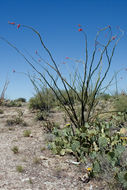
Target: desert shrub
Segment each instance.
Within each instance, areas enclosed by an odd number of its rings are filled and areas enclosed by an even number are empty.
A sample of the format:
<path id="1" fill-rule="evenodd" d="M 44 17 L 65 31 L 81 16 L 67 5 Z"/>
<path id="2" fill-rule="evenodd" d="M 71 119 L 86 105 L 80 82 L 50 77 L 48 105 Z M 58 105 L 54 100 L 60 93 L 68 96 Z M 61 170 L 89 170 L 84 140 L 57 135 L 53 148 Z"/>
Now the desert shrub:
<path id="1" fill-rule="evenodd" d="M 12 119 L 8 119 L 7 118 L 6 123 L 8 126 L 11 126 L 17 123 L 14 122 L 16 121 Z"/>
<path id="2" fill-rule="evenodd" d="M 39 111 L 40 112 L 37 112 L 36 116 L 36 120 L 42 121 L 45 120 L 46 116 L 46 114 L 43 110 L 43 112 Z"/>
<path id="3" fill-rule="evenodd" d="M 47 132 L 51 133 L 54 129 L 54 128 L 58 129 L 59 128 L 59 124 L 55 123 L 56 122 L 52 122 L 48 120 L 46 121 L 45 122 L 43 125 L 44 130 Z"/>
<path id="4" fill-rule="evenodd" d="M 39 92 L 33 97 L 29 100 L 29 108 L 32 109 L 37 109 L 43 111 L 49 111 L 55 104 L 55 100 L 56 102 L 54 95 L 50 89 L 43 89 Z"/>
<path id="5" fill-rule="evenodd" d="M 107 94 L 104 93 L 103 95 L 103 93 L 97 97 L 100 99 L 102 99 L 106 101 L 110 99 L 111 97 L 111 95 Z"/>
<path id="6" fill-rule="evenodd" d="M 127 112 L 127 96 L 125 95 L 119 95 L 117 99 L 115 100 L 114 105 L 115 109 L 120 112 Z"/>
<path id="7" fill-rule="evenodd" d="M 63 93 L 64 99 L 58 92 L 58 95 L 61 103 L 61 101 L 62 101 L 64 105 L 69 105 L 70 103 L 70 101 L 66 91 L 65 90 L 61 90 L 62 95 Z M 78 102 L 77 101 L 77 97 L 75 93 L 71 90 L 68 91 L 71 101 L 71 102 L 74 106 L 74 103 Z M 59 102 L 58 101 L 58 103 L 59 103 Z"/>
<path id="8" fill-rule="evenodd" d="M 26 99 L 24 98 L 19 98 L 13 101 L 17 102 L 26 102 Z"/>
<path id="9" fill-rule="evenodd" d="M 6 124 L 9 126 L 16 125 L 20 125 L 27 126 L 27 124 L 28 123 L 24 122 L 23 117 L 23 112 L 21 110 L 17 110 L 17 114 L 18 112 L 17 116 L 14 116 L 13 119 L 8 119 L 6 120 Z"/>
<path id="10" fill-rule="evenodd" d="M 28 125 L 23 121 L 23 119 L 18 117 L 14 117 L 14 119 L 10 119 L 6 120 L 6 122 L 8 126 L 15 125 L 19 125 L 19 124 L 24 126 Z"/>
<path id="11" fill-rule="evenodd" d="M 5 102 L 4 104 L 5 106 L 10 107 L 21 107 L 22 106 L 21 102 L 19 102 L 12 100 L 13 101 Z"/>

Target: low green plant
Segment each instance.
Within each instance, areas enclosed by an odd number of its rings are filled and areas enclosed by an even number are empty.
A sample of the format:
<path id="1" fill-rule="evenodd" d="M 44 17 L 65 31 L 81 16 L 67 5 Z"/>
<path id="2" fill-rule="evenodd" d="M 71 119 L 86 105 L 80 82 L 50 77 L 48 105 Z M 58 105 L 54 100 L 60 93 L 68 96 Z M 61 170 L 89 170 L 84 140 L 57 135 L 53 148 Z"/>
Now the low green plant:
<path id="1" fill-rule="evenodd" d="M 29 130 L 25 130 L 23 134 L 25 138 L 26 137 L 30 137 L 31 131 Z"/>
<path id="2" fill-rule="evenodd" d="M 49 143 L 49 147 L 53 152 L 55 154 L 59 154 L 62 156 L 68 153 L 74 155 L 77 159 L 77 161 L 83 162 L 87 163 L 88 158 L 92 164 L 92 168 L 91 173 L 90 172 L 91 177 L 98 177 L 104 180 L 110 185 L 112 184 L 112 181 L 114 181 L 114 185 L 120 183 L 121 185 L 121 183 L 118 179 L 120 178 L 119 173 L 123 171 L 127 167 L 127 163 L 122 164 L 121 162 L 123 153 L 125 152 L 125 147 L 127 144 L 123 139 L 122 141 L 121 135 L 119 131 L 113 132 L 112 131 L 114 126 L 113 126 L 112 122 L 96 121 L 96 122 L 92 124 L 93 125 L 87 123 L 83 128 L 79 130 L 79 129 L 74 130 L 72 126 L 68 125 L 61 129 L 54 128 L 53 133 L 55 136 L 53 143 Z M 127 156 L 127 152 L 126 154 L 125 158 Z M 118 176 L 117 178 L 116 180 L 116 176 Z"/>
<path id="3" fill-rule="evenodd" d="M 33 182 L 31 178 L 29 178 L 29 183 L 32 184 L 33 184 Z"/>
<path id="4" fill-rule="evenodd" d="M 47 147 L 43 146 L 40 148 L 41 152 L 42 152 L 46 150 L 46 148 Z"/>
<path id="5" fill-rule="evenodd" d="M 56 122 L 52 122 L 48 120 L 46 121 L 45 122 L 43 125 L 44 130 L 47 132 L 51 133 L 55 127 L 56 128 L 58 129 L 59 128 L 59 124 L 55 123 Z"/>
<path id="6" fill-rule="evenodd" d="M 16 170 L 20 173 L 24 172 L 24 168 L 20 165 L 18 165 L 17 167 L 16 165 Z"/>
<path id="7" fill-rule="evenodd" d="M 3 114 L 4 112 L 1 108 L 0 110 L 0 114 Z"/>
<path id="8" fill-rule="evenodd" d="M 12 150 L 14 154 L 20 153 L 19 152 L 19 148 L 16 146 L 15 146 L 10 150 Z"/>
<path id="9" fill-rule="evenodd" d="M 27 124 L 28 123 L 24 122 L 23 117 L 23 112 L 21 110 L 17 110 L 18 115 L 13 117 L 13 119 L 7 119 L 6 122 L 8 126 L 16 125 L 20 125 L 27 126 Z"/>
<path id="10" fill-rule="evenodd" d="M 42 121 L 45 120 L 47 115 L 46 112 L 42 111 L 38 111 L 36 115 L 36 120 Z"/>
<path id="11" fill-rule="evenodd" d="M 35 157 L 33 161 L 34 164 L 40 164 L 41 163 L 41 159 L 39 157 Z"/>
<path id="12" fill-rule="evenodd" d="M 16 124 L 14 119 L 7 119 L 6 122 L 7 125 L 10 126 L 15 125 Z"/>

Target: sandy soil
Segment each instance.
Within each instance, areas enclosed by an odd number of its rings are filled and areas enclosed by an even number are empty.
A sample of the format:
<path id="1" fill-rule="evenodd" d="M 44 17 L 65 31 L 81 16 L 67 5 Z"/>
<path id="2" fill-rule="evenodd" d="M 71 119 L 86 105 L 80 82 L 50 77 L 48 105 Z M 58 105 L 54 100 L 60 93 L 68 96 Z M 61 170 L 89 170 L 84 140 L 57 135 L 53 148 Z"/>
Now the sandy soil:
<path id="1" fill-rule="evenodd" d="M 96 190 L 107 189 L 102 187 L 101 182 L 97 182 L 96 180 L 91 180 L 87 183 L 83 183 L 80 179 L 85 173 L 85 165 L 76 165 L 71 162 L 76 161 L 74 157 L 70 155 L 66 156 L 53 155 L 51 151 L 47 147 L 47 141 L 51 135 L 45 132 L 43 127 L 43 123 L 35 120 L 35 113 L 30 112 L 26 103 L 23 106 L 19 108 L 13 107 L 0 107 L 4 112 L 3 114 L 0 114 L 0 190 Z M 27 126 L 17 125 L 7 125 L 7 120 L 13 118 L 18 115 L 18 110 L 21 110 L 23 114 L 23 120 L 28 124 Z M 51 120 L 55 119 L 55 122 L 62 123 L 64 117 L 63 113 L 59 112 L 51 114 Z M 24 137 L 24 130 L 31 130 L 31 137 Z M 15 154 L 12 150 L 16 145 L 19 149 L 19 153 Z M 22 166 L 23 170 L 22 172 L 17 171 L 17 166 Z"/>

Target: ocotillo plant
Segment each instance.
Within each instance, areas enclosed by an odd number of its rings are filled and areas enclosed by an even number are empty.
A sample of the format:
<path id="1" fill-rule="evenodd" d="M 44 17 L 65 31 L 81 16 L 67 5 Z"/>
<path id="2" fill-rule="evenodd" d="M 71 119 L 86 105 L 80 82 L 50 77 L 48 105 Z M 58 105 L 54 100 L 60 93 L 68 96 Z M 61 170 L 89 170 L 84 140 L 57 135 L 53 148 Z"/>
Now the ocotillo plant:
<path id="1" fill-rule="evenodd" d="M 3 87 L 0 97 L 0 105 L 1 105 L 5 97 L 5 93 L 7 89 L 9 82 L 7 79 L 6 80 Z"/>
<path id="2" fill-rule="evenodd" d="M 28 58 L 15 46 L 5 39 L 0 38 L 5 41 L 18 52 L 33 69 L 39 76 L 38 79 L 40 83 L 45 82 L 48 86 L 54 93 L 57 99 L 69 117 L 73 125 L 77 128 L 85 128 L 85 123 L 89 121 L 90 116 L 95 103 L 96 96 L 100 89 L 108 73 L 111 66 L 112 59 L 118 42 L 122 36 L 123 32 L 120 36 L 112 36 L 112 30 L 110 25 L 104 28 L 99 30 L 96 35 L 94 48 L 91 59 L 90 57 L 88 62 L 88 47 L 87 36 L 85 32 L 80 25 L 78 31 L 84 35 L 85 39 L 85 59 L 81 66 L 83 67 L 82 72 L 80 71 L 75 72 L 73 83 L 68 81 L 64 76 L 61 71 L 59 66 L 56 62 L 48 48 L 46 46 L 39 32 L 33 28 L 29 26 L 17 24 L 18 29 L 21 27 L 32 30 L 39 38 L 40 42 L 44 49 L 47 53 L 50 59 L 51 63 L 44 60 L 36 50 L 36 54 L 40 57 L 38 61 L 32 57 L 32 61 Z M 103 43 L 99 42 L 99 36 L 104 32 L 108 30 L 108 34 L 107 42 Z M 72 103 L 71 95 L 72 93 L 76 96 L 80 110 L 78 116 L 76 106 Z M 42 67 L 46 74 L 45 75 L 39 70 L 37 66 L 34 66 L 33 61 Z M 95 74 L 97 78 L 93 88 L 91 92 L 89 93 L 91 85 L 92 80 L 96 80 L 94 79 Z M 96 56 L 98 52 L 98 46 L 101 47 L 99 58 L 96 64 Z M 103 61 L 107 62 L 107 68 L 102 70 L 102 63 Z M 66 96 L 64 95 L 62 90 L 58 82 L 61 82 L 65 92 L 66 92 Z M 54 71 L 57 80 L 55 79 L 53 74 L 49 71 Z M 69 104 L 65 105 L 64 103 L 68 98 Z M 17 25 L 14 23 L 10 23 L 8 24 Z M 87 109 L 87 114 L 84 113 Z M 42 61 L 44 64 L 39 63 Z M 66 59 L 70 59 L 67 56 Z M 80 85 L 80 91 L 78 90 Z M 109 53 L 110 50 L 110 55 Z"/>

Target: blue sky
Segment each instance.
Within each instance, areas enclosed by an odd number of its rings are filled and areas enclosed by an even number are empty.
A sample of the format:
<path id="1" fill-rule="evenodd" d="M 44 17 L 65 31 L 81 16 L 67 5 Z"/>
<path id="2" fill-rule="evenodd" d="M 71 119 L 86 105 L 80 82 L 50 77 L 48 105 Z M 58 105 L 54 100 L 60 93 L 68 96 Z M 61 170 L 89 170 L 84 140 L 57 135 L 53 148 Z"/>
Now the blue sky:
<path id="1" fill-rule="evenodd" d="M 127 0 L 35 0 L 24 0 L 20 1 L 14 0 L 0 0 L 0 36 L 5 37 L 9 41 L 15 45 L 20 49 L 25 52 L 27 50 L 30 54 L 36 58 L 35 51 L 36 49 L 41 53 L 42 57 L 46 57 L 37 37 L 30 31 L 28 29 L 22 28 L 17 29 L 17 27 L 12 25 L 8 25 L 8 21 L 31 26 L 38 30 L 43 37 L 43 39 L 46 45 L 50 50 L 57 63 L 61 63 L 65 61 L 65 57 L 71 57 L 75 59 L 83 59 L 84 55 L 84 38 L 82 34 L 78 30 L 78 24 L 81 24 L 83 28 L 88 35 L 88 40 L 90 52 L 93 47 L 95 35 L 98 29 L 110 25 L 113 29 L 114 32 L 117 31 L 117 25 L 125 31 L 125 35 L 121 40 L 118 45 L 112 62 L 112 66 L 109 74 L 110 76 L 120 69 L 127 67 L 127 20 L 126 22 L 127 14 Z M 0 72 L 0 88 L 1 90 L 7 77 L 10 82 L 6 94 L 6 98 L 14 99 L 20 97 L 24 97 L 28 99 L 34 94 L 34 89 L 28 78 L 24 74 L 20 74 L 20 72 L 32 72 L 32 71 L 29 65 L 27 65 L 23 58 L 19 55 L 10 47 L 2 41 L 0 41 L 0 63 L 1 67 Z M 119 88 L 122 89 L 127 90 L 126 80 L 127 76 L 126 72 L 124 70 L 120 72 L 118 77 L 119 83 Z M 13 68 L 18 73 L 13 73 Z M 66 69 L 61 66 L 62 70 Z M 120 80 L 121 77 L 124 78 Z M 68 67 L 72 65 L 70 64 Z"/>

